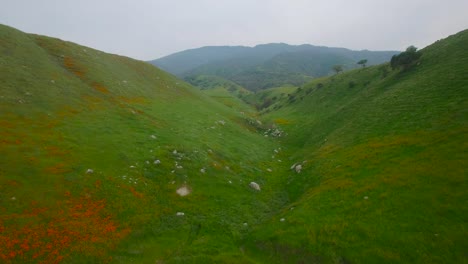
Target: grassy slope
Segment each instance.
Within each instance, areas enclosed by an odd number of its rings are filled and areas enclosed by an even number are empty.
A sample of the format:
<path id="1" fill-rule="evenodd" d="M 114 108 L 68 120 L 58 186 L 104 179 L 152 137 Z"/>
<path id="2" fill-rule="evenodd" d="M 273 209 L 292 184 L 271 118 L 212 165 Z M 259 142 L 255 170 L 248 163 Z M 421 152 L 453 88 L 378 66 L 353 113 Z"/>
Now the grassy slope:
<path id="1" fill-rule="evenodd" d="M 260 134 L 246 122 L 243 115 L 218 103 L 186 84 L 148 64 L 115 55 L 110 55 L 71 43 L 45 37 L 26 34 L 1 25 L 0 30 L 0 228 L 0 259 L 7 263 L 18 263 L 31 260 L 49 262 L 64 260 L 68 263 L 77 263 L 113 261 L 119 263 L 137 262 L 142 263 L 189 261 L 202 262 L 227 259 L 248 262 L 236 245 L 250 228 L 272 214 L 276 208 L 287 201 L 276 191 L 278 183 L 265 172 L 266 168 L 275 168 L 277 162 L 272 160 L 271 156 L 278 143 Z M 181 197 L 176 194 L 176 189 L 186 185 L 193 191 L 189 196 Z M 262 192 L 256 192 L 247 186 L 250 181 L 257 181 L 262 187 Z M 185 212 L 185 217 L 177 217 L 175 212 Z M 161 161 L 160 165 L 152 164 L 156 159 Z M 86 173 L 89 168 L 94 173 Z"/>
<path id="2" fill-rule="evenodd" d="M 318 80 L 276 100 L 265 117 L 283 128 L 289 136 L 280 139 L 282 150 L 277 153 L 279 142 L 258 133 L 262 128 L 255 120 L 238 112 L 245 107 L 238 101 L 229 109 L 179 80 L 147 64 L 54 39 L 26 34 L 0 26 L 0 257 L 3 262 L 21 263 L 32 260 L 50 262 L 62 260 L 67 263 L 106 262 L 124 263 L 187 262 L 203 263 L 218 262 L 234 263 L 267 262 L 383 263 L 404 262 L 432 263 L 465 261 L 467 209 L 466 204 L 466 108 L 467 33 L 462 33 L 425 49 L 420 64 L 408 71 L 384 73 L 387 66 L 370 67 Z M 174 191 L 185 184 L 193 191 L 187 197 L 179 197 Z M 293 163 L 305 161 L 304 170 L 299 175 L 288 169 Z M 247 186 L 251 180 L 260 183 L 263 191 L 255 192 Z M 185 212 L 185 217 L 177 217 L 175 212 Z M 277 90 L 265 95 L 269 99 Z"/>
<path id="3" fill-rule="evenodd" d="M 407 71 L 391 73 L 387 65 L 355 70 L 327 79 L 316 80 L 294 94 L 294 100 L 283 99 L 281 109 L 268 114 L 267 118 L 277 121 L 289 135 L 283 145 L 292 158 L 282 171 L 288 180 L 285 187 L 292 202 L 246 240 L 247 251 L 263 262 L 340 263 L 466 263 L 468 209 L 467 204 L 466 141 L 467 129 L 468 53 L 466 49 L 468 42 L 468 30 L 434 44 L 425 49 L 419 64 Z M 294 162 L 307 161 L 300 175 L 288 169 Z M 285 217 L 284 223 L 278 220 Z"/>

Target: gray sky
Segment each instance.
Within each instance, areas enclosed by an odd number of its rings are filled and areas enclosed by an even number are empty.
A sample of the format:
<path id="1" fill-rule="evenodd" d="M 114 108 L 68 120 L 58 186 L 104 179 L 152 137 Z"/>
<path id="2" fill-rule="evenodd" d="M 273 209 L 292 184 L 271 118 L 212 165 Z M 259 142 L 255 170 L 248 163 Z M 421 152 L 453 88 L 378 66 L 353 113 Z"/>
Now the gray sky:
<path id="1" fill-rule="evenodd" d="M 411 45 L 422 48 L 440 39 L 468 28 L 468 0 L 462 0 L 163 0 L 0 0 L 0 23 L 14 27 L 26 32 L 52 36 L 95 48 L 107 52 L 119 54 L 143 60 L 149 60 L 187 49 L 210 45 L 239 45 L 252 46 L 265 43 L 280 42 L 291 44 L 308 44 L 371 50 L 402 50 Z"/>

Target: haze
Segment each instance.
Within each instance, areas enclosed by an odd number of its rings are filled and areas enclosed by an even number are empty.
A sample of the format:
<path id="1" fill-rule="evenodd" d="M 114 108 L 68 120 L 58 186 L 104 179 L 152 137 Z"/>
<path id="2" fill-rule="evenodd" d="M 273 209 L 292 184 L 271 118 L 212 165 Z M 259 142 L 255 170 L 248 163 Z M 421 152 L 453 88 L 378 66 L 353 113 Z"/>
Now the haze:
<path id="1" fill-rule="evenodd" d="M 144 0 L 135 1 L 125 0 L 84 0 L 80 1 L 62 0 L 2 0 L 2 7 L 0 11 L 0 23 L 14 27 L 29 33 L 46 35 L 74 42 L 108 52 L 119 54 L 143 60 L 155 59 L 182 50 L 210 45 L 237 45 L 252 46 L 265 43 L 280 42 L 291 44 L 308 44 L 371 50 L 402 50 L 411 45 L 422 48 L 442 38 L 468 28 L 468 1 L 464 0 L 436 1 L 432 0 L 356 0 L 352 1 L 340 0 L 315 1 L 309 0 L 237 0 L 233 1 L 207 0 L 178 0 L 174 1 Z"/>

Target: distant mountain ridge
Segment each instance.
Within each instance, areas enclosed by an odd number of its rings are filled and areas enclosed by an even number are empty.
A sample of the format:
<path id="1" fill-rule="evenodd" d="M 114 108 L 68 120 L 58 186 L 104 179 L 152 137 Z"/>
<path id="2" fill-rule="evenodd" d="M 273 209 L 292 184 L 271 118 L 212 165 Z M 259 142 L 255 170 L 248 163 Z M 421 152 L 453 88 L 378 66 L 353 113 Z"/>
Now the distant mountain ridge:
<path id="1" fill-rule="evenodd" d="M 342 48 L 334 48 L 307 44 L 299 45 L 290 45 L 283 43 L 260 44 L 254 47 L 236 46 L 209 46 L 187 50 L 169 55 L 162 58 L 150 61 L 150 63 L 179 77 L 188 80 L 200 75 L 212 75 L 224 78 L 234 82 L 241 86 L 254 91 L 284 85 L 300 85 L 314 78 L 331 74 L 333 65 L 342 65 L 346 69 L 360 67 L 356 63 L 362 59 L 368 59 L 368 65 L 380 64 L 389 61 L 391 57 L 400 52 L 396 51 L 372 51 L 364 50 L 358 51 Z"/>

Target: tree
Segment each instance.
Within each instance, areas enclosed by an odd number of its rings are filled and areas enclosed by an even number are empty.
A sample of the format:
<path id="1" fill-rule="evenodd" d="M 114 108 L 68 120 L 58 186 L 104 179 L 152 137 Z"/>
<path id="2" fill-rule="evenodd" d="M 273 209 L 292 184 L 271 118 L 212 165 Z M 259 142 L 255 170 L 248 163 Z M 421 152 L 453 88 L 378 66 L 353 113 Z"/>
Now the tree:
<path id="1" fill-rule="evenodd" d="M 363 68 L 367 66 L 366 65 L 368 61 L 367 59 L 363 59 L 358 62 L 357 63 L 357 64 L 362 65 Z"/>
<path id="2" fill-rule="evenodd" d="M 406 50 L 406 51 L 401 53 L 397 55 L 392 56 L 390 63 L 392 69 L 396 69 L 401 67 L 405 70 L 409 68 L 420 58 L 421 54 L 420 52 L 417 52 L 417 48 L 413 46 L 409 46 Z"/>
<path id="3" fill-rule="evenodd" d="M 337 74 L 342 71 L 343 71 L 343 69 L 342 65 L 334 65 L 332 69 L 337 73 L 335 74 Z"/>

